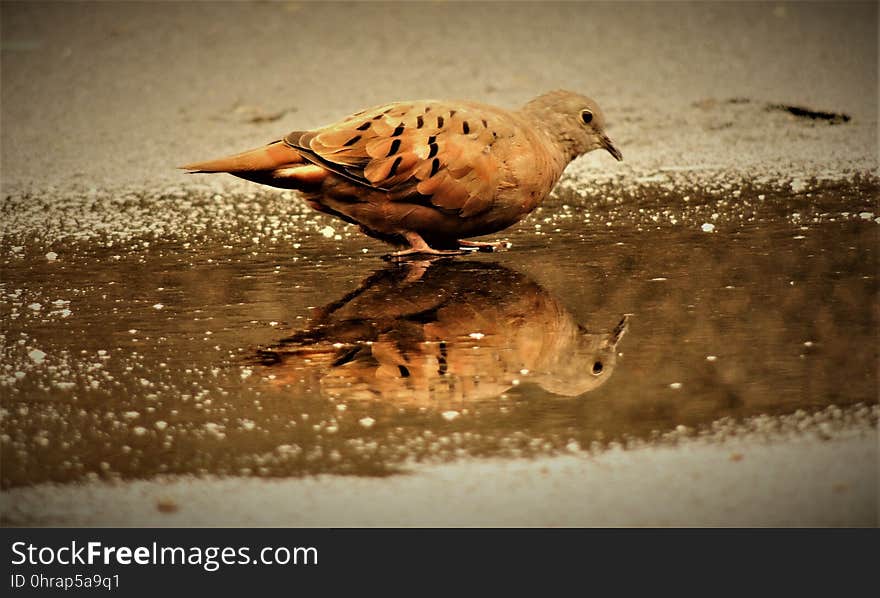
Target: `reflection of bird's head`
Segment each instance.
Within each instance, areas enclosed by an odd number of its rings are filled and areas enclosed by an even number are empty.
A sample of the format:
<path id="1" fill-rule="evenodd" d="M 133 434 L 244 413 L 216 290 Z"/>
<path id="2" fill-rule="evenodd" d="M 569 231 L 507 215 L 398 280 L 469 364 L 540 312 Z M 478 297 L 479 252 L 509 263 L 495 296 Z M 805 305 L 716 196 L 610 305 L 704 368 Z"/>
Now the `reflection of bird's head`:
<path id="1" fill-rule="evenodd" d="M 577 336 L 570 340 L 570 345 L 556 355 L 555 363 L 547 367 L 545 371 L 536 377 L 536 382 L 549 392 L 565 396 L 578 396 L 596 389 L 601 386 L 611 377 L 617 361 L 617 346 L 628 329 L 629 316 L 624 316 L 614 329 L 608 334 L 591 334 L 583 327 L 579 325 Z"/>

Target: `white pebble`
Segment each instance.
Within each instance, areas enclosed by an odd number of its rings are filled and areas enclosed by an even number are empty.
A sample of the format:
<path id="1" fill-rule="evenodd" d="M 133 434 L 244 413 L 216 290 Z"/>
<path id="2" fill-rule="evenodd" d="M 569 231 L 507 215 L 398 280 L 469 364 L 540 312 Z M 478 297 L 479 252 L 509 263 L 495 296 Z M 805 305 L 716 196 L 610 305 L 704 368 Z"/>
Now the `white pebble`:
<path id="1" fill-rule="evenodd" d="M 373 426 L 376 420 L 370 417 L 364 417 L 359 420 L 359 424 L 365 428 L 369 428 Z"/>
<path id="2" fill-rule="evenodd" d="M 441 414 L 444 419 L 448 421 L 452 421 L 458 417 L 460 415 L 458 411 L 451 410 L 447 411 L 446 411 Z"/>
<path id="3" fill-rule="evenodd" d="M 46 353 L 38 349 L 34 349 L 27 354 L 35 363 L 42 363 L 46 356 Z"/>
<path id="4" fill-rule="evenodd" d="M 678 382 L 674 382 L 669 385 L 670 388 L 676 390 L 680 389 L 682 387 L 682 383 Z"/>
<path id="5" fill-rule="evenodd" d="M 711 223 L 703 223 L 701 227 L 701 231 L 708 233 L 713 232 L 715 229 L 715 225 Z"/>
<path id="6" fill-rule="evenodd" d="M 157 310 L 160 310 L 164 308 L 164 305 L 161 303 L 157 303 L 152 306 L 152 307 Z"/>
<path id="7" fill-rule="evenodd" d="M 53 261 L 57 259 L 58 255 L 56 252 L 49 251 L 45 256 L 48 261 Z"/>
<path id="8" fill-rule="evenodd" d="M 800 193 L 808 188 L 808 184 L 805 180 L 801 179 L 794 179 L 790 184 L 791 190 L 796 193 Z"/>

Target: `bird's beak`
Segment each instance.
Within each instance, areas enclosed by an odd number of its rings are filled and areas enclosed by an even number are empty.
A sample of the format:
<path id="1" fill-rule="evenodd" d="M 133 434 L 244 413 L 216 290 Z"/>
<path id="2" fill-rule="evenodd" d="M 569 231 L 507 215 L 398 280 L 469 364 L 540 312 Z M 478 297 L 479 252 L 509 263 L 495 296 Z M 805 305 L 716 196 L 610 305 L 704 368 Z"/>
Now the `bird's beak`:
<path id="1" fill-rule="evenodd" d="M 618 161 L 622 161 L 623 157 L 621 151 L 616 147 L 611 139 L 606 135 L 602 135 L 602 144 L 605 149 Z"/>

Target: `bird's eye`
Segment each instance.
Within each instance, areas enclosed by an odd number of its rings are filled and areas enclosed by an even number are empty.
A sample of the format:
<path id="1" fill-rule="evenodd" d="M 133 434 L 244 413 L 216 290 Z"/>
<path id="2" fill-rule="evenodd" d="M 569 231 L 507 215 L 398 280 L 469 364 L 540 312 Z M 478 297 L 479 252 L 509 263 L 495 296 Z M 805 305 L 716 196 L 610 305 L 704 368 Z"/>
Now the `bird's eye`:
<path id="1" fill-rule="evenodd" d="M 587 110 L 583 110 L 581 113 L 581 118 L 584 124 L 588 124 L 592 121 L 593 117 L 593 113 L 591 111 Z"/>
<path id="2" fill-rule="evenodd" d="M 603 369 L 603 365 L 601 361 L 595 361 L 592 367 L 592 372 L 594 375 L 598 375 L 602 373 Z"/>

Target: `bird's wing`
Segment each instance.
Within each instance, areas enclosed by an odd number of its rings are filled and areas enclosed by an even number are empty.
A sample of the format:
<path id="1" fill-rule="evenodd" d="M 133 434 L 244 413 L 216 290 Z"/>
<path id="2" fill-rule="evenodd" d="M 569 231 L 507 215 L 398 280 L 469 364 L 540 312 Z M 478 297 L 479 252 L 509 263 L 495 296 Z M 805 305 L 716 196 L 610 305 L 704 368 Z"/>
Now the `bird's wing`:
<path id="1" fill-rule="evenodd" d="M 284 141 L 302 153 L 304 157 L 340 175 L 372 188 L 387 191 L 390 201 L 411 199 L 416 195 L 427 197 L 432 205 L 467 216 L 478 214 L 492 206 L 506 165 L 497 144 L 514 136 L 516 124 L 510 114 L 483 105 L 460 102 L 421 101 L 388 104 L 358 113 L 330 126 L 303 133 L 291 133 Z"/>

